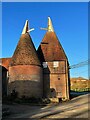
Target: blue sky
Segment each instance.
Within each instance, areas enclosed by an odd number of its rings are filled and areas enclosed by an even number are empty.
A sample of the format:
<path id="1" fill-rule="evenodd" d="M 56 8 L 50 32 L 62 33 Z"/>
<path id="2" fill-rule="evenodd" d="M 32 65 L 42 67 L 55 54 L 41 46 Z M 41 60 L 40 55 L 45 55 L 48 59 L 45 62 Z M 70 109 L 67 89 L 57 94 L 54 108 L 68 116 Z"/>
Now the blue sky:
<path id="1" fill-rule="evenodd" d="M 36 2 L 38 3 L 32 2 L 23 2 L 19 3 L 12 2 L 14 3 L 3 3 L 2 10 L 2 56 L 0 56 L 1 57 L 11 57 L 13 54 L 17 44 L 21 35 L 22 30 L 26 19 L 30 20 L 29 21 L 30 28 L 35 28 L 35 30 L 30 33 L 31 36 L 35 46 L 37 48 L 42 40 L 46 32 L 47 31 L 40 30 L 40 27 L 47 27 L 47 17 L 49 16 L 51 17 L 54 29 L 57 36 L 64 49 L 69 61 L 70 65 L 76 64 L 80 62 L 84 61 L 88 59 L 88 3 L 82 2 L 81 3 L 77 2 L 60 2 L 52 3 L 54 2 L 49 3 L 49 2 L 46 3 L 42 2 L 44 3 Z M 71 76 L 80 76 L 87 77 L 87 71 L 87 66 L 80 68 L 71 70 Z M 76 75 L 76 74 L 78 70 L 78 75 Z M 82 72 L 85 71 L 86 71 L 86 72 Z"/>

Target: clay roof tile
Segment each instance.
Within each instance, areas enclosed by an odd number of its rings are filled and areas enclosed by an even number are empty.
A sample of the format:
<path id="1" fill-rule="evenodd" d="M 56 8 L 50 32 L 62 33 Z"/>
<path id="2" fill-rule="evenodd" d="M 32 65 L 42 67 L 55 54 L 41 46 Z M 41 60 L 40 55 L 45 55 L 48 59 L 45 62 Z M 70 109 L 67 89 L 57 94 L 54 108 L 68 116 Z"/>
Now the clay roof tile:
<path id="1" fill-rule="evenodd" d="M 31 38 L 29 34 L 30 33 L 24 33 L 26 34 L 22 34 L 17 46 L 15 51 L 12 57 L 10 64 L 10 66 L 23 65 L 40 65 L 40 62 L 37 55 L 36 50 L 33 43 Z"/>
<path id="2" fill-rule="evenodd" d="M 38 57 L 35 47 L 33 43 L 30 35 L 29 34 L 30 30 L 31 31 L 35 29 L 29 29 L 29 25 L 28 20 L 26 20 L 22 33 L 22 34 L 19 41 L 15 51 L 12 57 L 10 64 L 10 66 L 23 65 L 41 65 L 39 60 Z"/>
<path id="3" fill-rule="evenodd" d="M 55 33 L 56 32 L 52 32 L 51 30 L 51 32 L 47 32 L 44 37 L 39 47 L 38 48 L 37 52 L 39 57 L 42 62 L 44 61 L 48 61 L 46 62 L 51 61 L 55 61 L 66 60 L 67 58 L 65 53 Z"/>

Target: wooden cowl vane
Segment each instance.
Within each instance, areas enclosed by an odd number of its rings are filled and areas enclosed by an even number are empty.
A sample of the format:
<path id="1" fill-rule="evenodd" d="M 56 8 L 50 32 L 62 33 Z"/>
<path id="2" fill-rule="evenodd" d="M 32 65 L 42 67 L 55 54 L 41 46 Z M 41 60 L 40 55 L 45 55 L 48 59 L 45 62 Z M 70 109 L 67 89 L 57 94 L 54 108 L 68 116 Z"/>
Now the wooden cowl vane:
<path id="1" fill-rule="evenodd" d="M 43 84 L 44 88 L 44 93 L 45 97 L 52 97 L 69 99 L 69 79 L 68 60 L 66 55 L 56 35 L 54 31 L 50 17 L 48 17 L 48 24 L 47 28 L 42 28 L 40 29 L 46 30 L 47 30 L 47 31 L 37 51 L 39 58 L 40 59 L 43 66 L 43 72 L 44 74 L 43 73 L 44 82 L 43 80 L 44 86 Z"/>
<path id="2" fill-rule="evenodd" d="M 28 32 L 29 32 L 34 29 L 30 29 L 29 31 L 28 26 L 28 21 L 26 21 L 23 31 L 17 46 L 15 51 L 12 57 L 9 67 L 9 95 L 14 89 L 17 92 L 19 97 L 23 96 L 32 97 L 42 97 L 42 70 L 41 65 L 36 52 L 34 45 L 30 36 Z"/>

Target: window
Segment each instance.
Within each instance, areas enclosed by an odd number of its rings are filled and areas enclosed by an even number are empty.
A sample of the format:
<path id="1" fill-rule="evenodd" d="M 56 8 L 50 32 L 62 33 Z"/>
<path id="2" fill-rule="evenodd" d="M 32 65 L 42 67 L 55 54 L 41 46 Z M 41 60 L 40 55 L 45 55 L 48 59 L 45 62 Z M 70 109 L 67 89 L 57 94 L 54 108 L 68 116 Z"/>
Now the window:
<path id="1" fill-rule="evenodd" d="M 53 64 L 54 69 L 55 68 L 59 66 L 59 62 L 58 61 L 54 61 Z"/>
<path id="2" fill-rule="evenodd" d="M 47 68 L 47 62 L 43 62 L 43 68 Z"/>

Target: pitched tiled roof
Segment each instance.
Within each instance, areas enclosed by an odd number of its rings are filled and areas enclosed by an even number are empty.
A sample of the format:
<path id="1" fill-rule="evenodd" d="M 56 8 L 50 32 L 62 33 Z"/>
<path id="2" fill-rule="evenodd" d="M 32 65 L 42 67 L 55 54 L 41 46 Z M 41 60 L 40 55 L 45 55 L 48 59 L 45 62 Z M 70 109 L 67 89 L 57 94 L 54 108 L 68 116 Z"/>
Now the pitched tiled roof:
<path id="1" fill-rule="evenodd" d="M 39 57 L 42 62 L 45 61 L 49 62 L 47 61 L 53 61 L 66 60 L 67 58 L 65 53 L 55 33 L 56 32 L 47 32 L 44 37 L 39 47 L 38 48 L 37 52 Z"/>
<path id="2" fill-rule="evenodd" d="M 34 45 L 30 36 L 27 32 L 26 34 L 22 34 L 17 46 L 15 51 L 12 57 L 12 59 L 10 63 L 10 66 L 21 65 L 40 65 L 40 62 L 37 55 Z"/>

